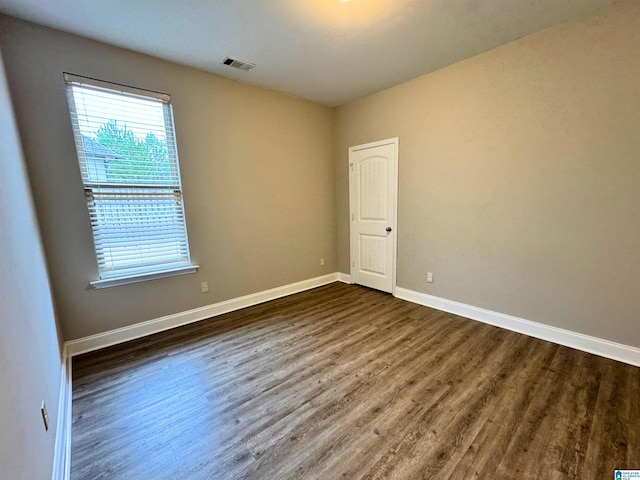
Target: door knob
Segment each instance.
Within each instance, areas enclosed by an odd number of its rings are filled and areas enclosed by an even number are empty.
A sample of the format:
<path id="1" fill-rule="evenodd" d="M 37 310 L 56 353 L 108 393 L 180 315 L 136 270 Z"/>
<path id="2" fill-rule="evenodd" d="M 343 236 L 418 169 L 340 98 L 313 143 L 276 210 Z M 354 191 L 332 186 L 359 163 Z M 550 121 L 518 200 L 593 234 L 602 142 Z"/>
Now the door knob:
<path id="1" fill-rule="evenodd" d="M 392 230 L 392 228 L 390 227 L 386 227 L 386 232 L 391 232 Z"/>

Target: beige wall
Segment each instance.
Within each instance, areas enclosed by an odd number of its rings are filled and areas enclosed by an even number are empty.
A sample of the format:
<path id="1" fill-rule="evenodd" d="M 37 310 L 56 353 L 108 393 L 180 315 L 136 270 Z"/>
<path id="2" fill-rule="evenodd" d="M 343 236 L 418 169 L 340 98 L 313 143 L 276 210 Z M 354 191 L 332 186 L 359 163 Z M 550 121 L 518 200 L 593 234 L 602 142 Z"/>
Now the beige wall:
<path id="1" fill-rule="evenodd" d="M 0 17 L 0 38 L 32 183 L 58 308 L 66 340 L 73 339 L 337 271 L 335 270 L 335 177 L 333 157 L 332 111 L 326 107 L 78 37 L 6 17 Z M 192 258 L 201 268 L 197 274 L 99 290 L 88 290 L 88 282 L 97 278 L 90 226 L 75 152 L 62 75 L 63 70 L 172 94 Z M 209 281 L 210 294 L 200 294 L 199 282 Z M 319 267 L 320 257 L 326 258 L 326 267 Z"/>
<path id="2" fill-rule="evenodd" d="M 69 340 L 335 271 L 349 272 L 347 146 L 400 136 L 398 286 L 640 347 L 640 331 L 635 324 L 639 310 L 640 226 L 637 213 L 640 202 L 640 74 L 640 3 L 626 0 L 600 13 L 547 30 L 334 110 L 145 56 L 5 17 L 0 17 L 0 37 L 32 182 L 65 338 Z M 63 70 L 172 93 L 174 103 L 192 256 L 202 269 L 197 274 L 96 291 L 86 288 L 97 273 L 64 93 Z M 199 282 L 209 280 L 211 293 L 199 294 Z M 426 284 L 426 271 L 435 272 L 435 284 Z M 319 268 L 318 257 L 326 257 L 327 267 Z"/>
<path id="3" fill-rule="evenodd" d="M 47 272 L 23 157 L 8 90 L 2 60 L 0 55 L 0 168 L 0 479 L 15 480 L 42 480 L 51 478 L 58 413 L 58 400 L 61 375 L 61 350 Z M 46 433 L 39 410 L 43 399 L 47 404 L 51 428 Z"/>
<path id="4" fill-rule="evenodd" d="M 400 137 L 398 249 L 398 286 L 639 347 L 640 343 L 640 79 L 640 2 L 628 0 L 598 14 L 547 30 L 339 108 L 335 115 L 339 271 L 349 272 L 349 244 L 347 147 L 394 136 Z M 426 283 L 426 271 L 435 272 L 435 283 Z"/>

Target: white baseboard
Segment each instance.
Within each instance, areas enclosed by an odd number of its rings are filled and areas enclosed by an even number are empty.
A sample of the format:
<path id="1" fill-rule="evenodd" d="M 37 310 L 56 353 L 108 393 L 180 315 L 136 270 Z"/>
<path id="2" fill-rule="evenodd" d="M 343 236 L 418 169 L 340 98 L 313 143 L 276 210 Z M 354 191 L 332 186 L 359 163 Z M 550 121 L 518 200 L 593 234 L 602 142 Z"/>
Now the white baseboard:
<path id="1" fill-rule="evenodd" d="M 482 322 L 569 347 L 636 366 L 640 366 L 640 349 L 630 346 L 543 324 L 449 300 L 434 296 L 398 287 L 395 292 L 396 297 L 408 301 Z"/>
<path id="2" fill-rule="evenodd" d="M 154 319 L 102 333 L 78 339 L 65 342 L 66 355 L 70 357 L 78 355 L 164 331 L 170 329 L 199 321 L 272 300 L 338 281 L 339 273 L 334 273 L 302 281 L 210 305 Z"/>
<path id="3" fill-rule="evenodd" d="M 348 274 L 343 273 L 339 272 L 338 274 L 337 272 L 337 281 L 348 284 L 351 284 L 351 276 Z"/>
<path id="4" fill-rule="evenodd" d="M 72 401 L 72 365 L 71 357 L 65 356 L 61 370 L 61 377 L 58 409 L 58 413 L 53 470 L 52 477 L 53 480 L 68 480 L 70 476 L 71 443 Z"/>
<path id="5" fill-rule="evenodd" d="M 149 335 L 237 310 L 338 281 L 345 283 L 351 283 L 350 275 L 338 272 L 291 284 L 171 315 L 71 341 L 65 342 L 65 350 L 69 363 L 71 357 Z M 634 347 L 520 318 L 446 299 L 402 288 L 396 287 L 395 296 L 401 299 L 458 315 L 492 325 L 612 359 L 640 367 L 640 349 Z M 69 383 L 70 396 L 70 362 L 65 377 Z"/>

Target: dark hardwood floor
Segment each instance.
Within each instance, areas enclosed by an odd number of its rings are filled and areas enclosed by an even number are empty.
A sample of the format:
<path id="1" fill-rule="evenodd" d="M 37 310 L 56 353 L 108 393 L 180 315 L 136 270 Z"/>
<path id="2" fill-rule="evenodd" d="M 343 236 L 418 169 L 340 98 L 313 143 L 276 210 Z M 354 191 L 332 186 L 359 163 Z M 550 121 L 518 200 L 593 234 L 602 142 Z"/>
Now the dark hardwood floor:
<path id="1" fill-rule="evenodd" d="M 75 358 L 73 368 L 72 479 L 258 479 L 273 480 L 296 479 L 612 479 L 616 468 L 640 468 L 640 369 L 417 305 L 365 288 L 337 283 Z"/>

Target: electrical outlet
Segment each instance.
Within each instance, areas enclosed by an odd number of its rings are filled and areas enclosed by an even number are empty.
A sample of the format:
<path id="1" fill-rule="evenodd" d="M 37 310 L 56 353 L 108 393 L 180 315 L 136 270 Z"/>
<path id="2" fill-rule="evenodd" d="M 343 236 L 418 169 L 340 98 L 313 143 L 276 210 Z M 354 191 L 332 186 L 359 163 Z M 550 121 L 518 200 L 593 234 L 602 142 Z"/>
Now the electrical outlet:
<path id="1" fill-rule="evenodd" d="M 427 272 L 427 282 L 429 283 L 433 283 L 433 272 Z"/>
<path id="2" fill-rule="evenodd" d="M 320 259 L 320 266 L 324 267 L 325 265 L 325 258 L 323 257 L 321 258 Z"/>
<path id="3" fill-rule="evenodd" d="M 44 425 L 45 431 L 48 431 L 49 425 L 49 420 L 46 407 L 45 401 L 43 399 L 41 406 L 41 413 Z"/>
<path id="4" fill-rule="evenodd" d="M 201 293 L 208 293 L 209 291 L 209 287 L 208 282 L 204 281 L 206 282 L 201 282 L 200 286 L 201 290 Z"/>

